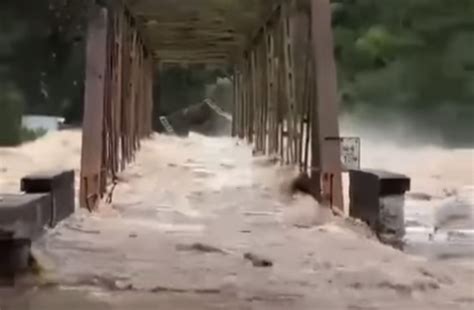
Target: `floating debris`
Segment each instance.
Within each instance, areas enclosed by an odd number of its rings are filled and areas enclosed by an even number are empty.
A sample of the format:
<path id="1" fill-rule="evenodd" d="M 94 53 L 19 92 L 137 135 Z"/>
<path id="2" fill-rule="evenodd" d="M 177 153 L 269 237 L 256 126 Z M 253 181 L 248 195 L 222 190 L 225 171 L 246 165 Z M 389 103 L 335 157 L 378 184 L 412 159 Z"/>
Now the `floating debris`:
<path id="1" fill-rule="evenodd" d="M 209 245 L 201 243 L 194 243 L 190 245 L 177 245 L 176 248 L 179 251 L 193 251 L 205 253 L 212 253 L 226 254 L 228 253 L 219 248 Z"/>
<path id="2" fill-rule="evenodd" d="M 244 258 L 247 260 L 251 261 L 254 267 L 271 267 L 273 266 L 273 262 L 270 260 L 266 258 L 264 258 L 253 253 L 248 252 L 244 254 Z"/>

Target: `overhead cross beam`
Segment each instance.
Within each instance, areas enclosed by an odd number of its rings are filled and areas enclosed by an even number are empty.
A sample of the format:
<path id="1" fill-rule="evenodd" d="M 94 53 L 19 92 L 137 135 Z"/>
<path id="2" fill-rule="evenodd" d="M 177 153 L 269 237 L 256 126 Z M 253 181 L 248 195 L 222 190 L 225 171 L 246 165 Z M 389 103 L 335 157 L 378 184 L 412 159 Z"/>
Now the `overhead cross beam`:
<path id="1" fill-rule="evenodd" d="M 203 62 L 201 63 L 220 61 L 224 58 L 228 61 L 232 62 L 239 58 L 250 35 L 259 24 L 272 4 L 279 1 L 271 0 L 182 0 L 178 1 L 172 0 L 125 0 L 125 3 L 133 13 L 144 32 L 154 54 L 161 61 L 174 61 L 178 59 L 190 62 Z M 224 52 L 228 57 L 215 57 L 214 52 L 218 50 Z M 173 57 L 169 56 L 169 51 L 173 51 Z M 197 52 L 194 56 L 193 51 Z"/>

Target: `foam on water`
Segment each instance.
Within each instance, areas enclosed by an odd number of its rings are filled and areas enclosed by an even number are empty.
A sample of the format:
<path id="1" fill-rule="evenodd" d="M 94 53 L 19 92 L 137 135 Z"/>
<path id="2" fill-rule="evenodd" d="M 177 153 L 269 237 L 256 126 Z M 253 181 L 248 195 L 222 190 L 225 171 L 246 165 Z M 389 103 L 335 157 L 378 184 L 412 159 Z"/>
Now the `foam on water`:
<path id="1" fill-rule="evenodd" d="M 200 217 L 202 212 L 189 203 L 186 195 L 198 195 L 204 191 L 222 191 L 228 188 L 244 188 L 260 187 L 265 195 L 279 195 L 297 173 L 294 169 L 275 166 L 264 158 L 252 158 L 249 147 L 238 146 L 239 142 L 230 138 L 212 138 L 193 133 L 187 139 L 158 135 L 154 135 L 143 143 L 136 161 L 121 176 L 123 182 L 119 200 L 137 205 L 144 201 L 151 202 L 158 208 L 164 206 L 191 217 Z M 362 137 L 362 167 L 388 170 L 408 175 L 412 180 L 412 193 L 423 193 L 425 200 L 408 195 L 405 204 L 405 217 L 407 224 L 407 241 L 415 243 L 422 239 L 431 243 L 429 233 L 414 232 L 420 227 L 426 227 L 426 231 L 433 231 L 436 226 L 441 234 L 454 229 L 470 234 L 474 226 L 474 149 L 449 149 L 423 144 L 418 147 L 397 145 L 379 137 L 367 136 L 350 127 L 343 130 L 343 134 Z M 19 191 L 19 179 L 26 174 L 51 169 L 75 169 L 78 176 L 81 136 L 80 131 L 51 132 L 41 139 L 15 148 L 0 148 L 0 190 L 5 193 Z M 306 197 L 298 197 L 286 202 L 289 207 L 282 215 L 282 221 L 303 226 L 326 223 L 329 215 Z M 440 235 L 440 240 L 446 239 Z"/>
<path id="2" fill-rule="evenodd" d="M 411 178 L 411 191 L 405 201 L 405 214 L 407 251 L 434 257 L 446 254 L 463 253 L 474 257 L 474 251 L 464 251 L 465 243 L 470 245 L 468 249 L 474 249 L 474 238 L 467 238 L 460 243 L 452 238 L 447 238 L 457 233 L 464 235 L 474 235 L 474 149 L 453 149 L 441 147 L 427 142 L 421 139 L 416 144 L 416 132 L 409 132 L 401 126 L 393 132 L 384 128 L 371 128 L 350 118 L 345 117 L 343 123 L 343 135 L 358 136 L 362 138 L 362 168 L 381 169 L 404 174 Z M 409 136 L 410 144 L 403 144 L 403 135 Z M 390 138 L 397 134 L 396 140 Z M 395 144 L 394 140 L 400 141 Z"/>

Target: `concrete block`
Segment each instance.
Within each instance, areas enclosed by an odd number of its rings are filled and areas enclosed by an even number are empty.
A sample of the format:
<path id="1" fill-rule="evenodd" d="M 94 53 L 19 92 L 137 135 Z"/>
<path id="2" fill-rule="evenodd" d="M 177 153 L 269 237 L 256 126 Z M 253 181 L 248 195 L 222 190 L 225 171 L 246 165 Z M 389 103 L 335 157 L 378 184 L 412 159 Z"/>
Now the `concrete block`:
<path id="1" fill-rule="evenodd" d="M 26 239 L 12 239 L 9 237 L 5 237 L 5 234 L 0 233 L 0 286 L 5 285 L 12 285 L 16 274 L 26 271 L 29 267 L 30 249 L 31 245 L 31 241 Z"/>
<path id="2" fill-rule="evenodd" d="M 354 170 L 350 172 L 350 187 L 349 191 L 350 201 L 350 216 L 361 220 L 367 223 L 379 236 L 388 236 L 397 240 L 402 240 L 404 233 L 404 203 L 405 193 L 410 190 L 410 178 L 404 175 L 378 170 Z"/>
<path id="3" fill-rule="evenodd" d="M 31 242 L 41 236 L 47 226 L 53 227 L 60 221 L 71 215 L 74 211 L 74 198 L 75 192 L 73 171 L 66 171 L 62 172 L 52 172 L 27 176 L 21 180 L 21 190 L 25 192 L 21 194 L 0 194 L 0 286 L 5 280 L 10 284 L 15 275 L 27 269 L 29 264 Z"/>
<path id="4" fill-rule="evenodd" d="M 51 220 L 49 224 L 53 228 L 57 223 L 73 214 L 75 209 L 75 202 L 74 197 L 75 193 L 74 178 L 74 171 L 70 170 L 71 171 L 53 171 L 37 174 L 30 175 L 25 177 L 21 180 L 21 190 L 27 193 L 50 193 L 51 197 Z"/>
<path id="5" fill-rule="evenodd" d="M 22 239 L 33 240 L 39 237 L 51 221 L 51 196 L 48 194 L 36 194 L 4 195 L 0 194 L 0 237 L 3 239 L 11 239 L 20 240 Z"/>

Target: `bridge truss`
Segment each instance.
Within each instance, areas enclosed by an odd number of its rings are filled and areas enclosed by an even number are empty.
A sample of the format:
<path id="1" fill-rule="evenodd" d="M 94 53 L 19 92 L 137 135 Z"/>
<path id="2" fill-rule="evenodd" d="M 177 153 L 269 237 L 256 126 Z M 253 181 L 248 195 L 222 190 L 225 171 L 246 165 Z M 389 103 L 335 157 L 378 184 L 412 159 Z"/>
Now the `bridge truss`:
<path id="1" fill-rule="evenodd" d="M 252 143 L 257 153 L 279 157 L 283 164 L 298 165 L 301 171 L 310 174 L 316 198 L 339 208 L 343 207 L 340 153 L 336 67 L 333 52 L 330 0 L 109 0 L 91 7 L 87 41 L 86 85 L 84 110 L 80 205 L 94 211 L 107 190 L 107 185 L 116 181 L 117 173 L 133 160 L 141 140 L 152 133 L 153 88 L 156 66 L 161 63 L 233 64 L 234 71 L 233 135 Z"/>

